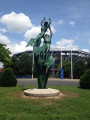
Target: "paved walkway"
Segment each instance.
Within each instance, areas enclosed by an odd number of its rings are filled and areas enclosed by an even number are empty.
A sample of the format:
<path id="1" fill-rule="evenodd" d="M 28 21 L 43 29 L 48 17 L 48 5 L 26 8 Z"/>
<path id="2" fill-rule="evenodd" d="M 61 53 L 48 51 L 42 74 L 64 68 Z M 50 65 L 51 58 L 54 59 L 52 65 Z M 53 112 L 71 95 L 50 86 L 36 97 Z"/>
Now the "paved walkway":
<path id="1" fill-rule="evenodd" d="M 79 79 L 65 79 L 53 78 L 49 78 L 48 81 L 47 85 L 50 86 L 57 86 L 61 85 L 66 86 L 79 86 Z M 32 85 L 33 85 L 37 86 L 38 84 L 37 83 L 37 79 L 36 78 L 32 79 L 28 78 L 23 78 L 25 79 L 17 79 L 19 85 L 20 84 L 21 84 L 25 86 Z"/>

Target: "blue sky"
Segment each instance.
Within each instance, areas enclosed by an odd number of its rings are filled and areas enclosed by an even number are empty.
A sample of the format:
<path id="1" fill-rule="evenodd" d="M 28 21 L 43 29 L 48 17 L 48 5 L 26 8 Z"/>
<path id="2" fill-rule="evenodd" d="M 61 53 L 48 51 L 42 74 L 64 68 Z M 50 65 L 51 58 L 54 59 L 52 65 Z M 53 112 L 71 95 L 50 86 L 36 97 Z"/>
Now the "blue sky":
<path id="1" fill-rule="evenodd" d="M 38 36 L 37 35 L 40 31 L 40 23 L 43 17 L 46 17 L 47 22 L 50 17 L 52 20 L 52 27 L 51 25 L 53 32 L 52 43 L 51 47 L 54 48 L 73 49 L 77 49 L 81 50 L 88 51 L 90 52 L 90 0 L 46 0 L 48 1 L 42 0 L 0 0 L 0 42 L 3 43 L 7 44 L 13 54 L 16 53 L 32 49 L 32 47 L 25 48 L 25 46 L 30 38 L 34 37 Z"/>

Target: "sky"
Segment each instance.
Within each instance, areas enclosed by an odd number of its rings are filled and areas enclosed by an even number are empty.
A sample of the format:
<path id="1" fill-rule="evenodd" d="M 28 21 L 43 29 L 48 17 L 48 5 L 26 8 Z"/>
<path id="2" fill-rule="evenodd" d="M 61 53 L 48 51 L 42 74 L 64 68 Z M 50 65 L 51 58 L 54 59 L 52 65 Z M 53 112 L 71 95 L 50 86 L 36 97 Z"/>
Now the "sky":
<path id="1" fill-rule="evenodd" d="M 40 23 L 44 16 L 46 19 L 46 21 L 48 21 L 50 17 L 52 20 L 51 28 L 53 32 L 53 34 L 51 42 L 51 48 L 67 49 L 76 50 L 82 50 L 88 52 L 90 52 L 90 0 L 0 0 L 0 43 L 6 44 L 9 49 L 11 50 L 12 54 L 18 53 L 29 50 L 32 50 L 32 46 L 26 47 L 28 48 L 25 47 L 30 39 L 31 38 L 35 38 L 40 32 Z"/>

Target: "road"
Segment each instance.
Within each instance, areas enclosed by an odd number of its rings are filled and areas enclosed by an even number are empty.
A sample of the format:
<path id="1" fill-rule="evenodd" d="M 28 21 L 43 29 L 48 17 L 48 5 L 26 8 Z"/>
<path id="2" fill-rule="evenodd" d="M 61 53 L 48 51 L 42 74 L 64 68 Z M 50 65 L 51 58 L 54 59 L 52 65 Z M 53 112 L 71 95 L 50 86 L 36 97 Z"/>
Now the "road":
<path id="1" fill-rule="evenodd" d="M 47 85 L 50 86 L 79 86 L 79 80 L 75 79 L 71 80 L 72 79 L 61 79 L 53 78 L 49 78 Z M 38 84 L 37 83 L 37 79 L 30 79 L 27 78 L 23 79 L 17 79 L 18 83 L 16 84 L 22 84 L 24 86 L 33 85 L 37 86 Z"/>

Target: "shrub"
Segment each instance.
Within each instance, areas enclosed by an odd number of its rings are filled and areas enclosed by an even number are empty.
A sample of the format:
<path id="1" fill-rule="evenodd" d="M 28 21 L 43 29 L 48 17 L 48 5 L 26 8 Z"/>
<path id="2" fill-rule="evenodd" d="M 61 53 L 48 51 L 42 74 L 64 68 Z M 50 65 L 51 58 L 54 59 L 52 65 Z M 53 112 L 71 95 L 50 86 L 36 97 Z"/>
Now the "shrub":
<path id="1" fill-rule="evenodd" d="M 0 82 L 0 86 L 2 86 L 7 87 L 16 86 L 17 82 L 16 78 L 11 68 L 6 68 L 2 73 Z"/>
<path id="2" fill-rule="evenodd" d="M 80 78 L 80 82 L 79 83 L 81 88 L 88 89 L 90 89 L 90 69 L 86 70 L 86 71 Z"/>

